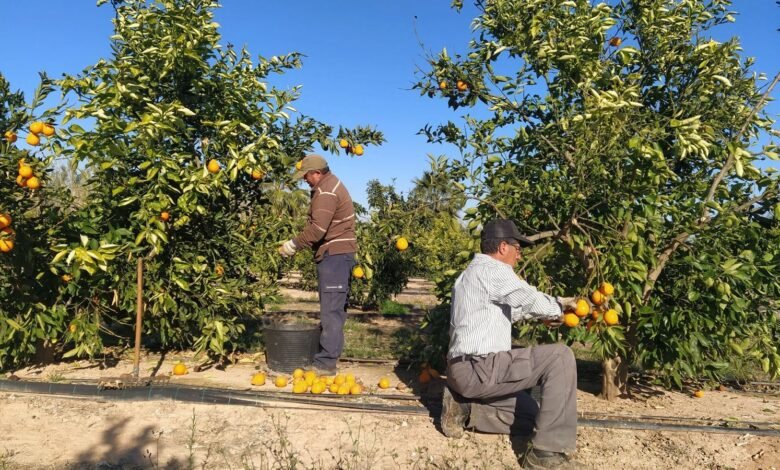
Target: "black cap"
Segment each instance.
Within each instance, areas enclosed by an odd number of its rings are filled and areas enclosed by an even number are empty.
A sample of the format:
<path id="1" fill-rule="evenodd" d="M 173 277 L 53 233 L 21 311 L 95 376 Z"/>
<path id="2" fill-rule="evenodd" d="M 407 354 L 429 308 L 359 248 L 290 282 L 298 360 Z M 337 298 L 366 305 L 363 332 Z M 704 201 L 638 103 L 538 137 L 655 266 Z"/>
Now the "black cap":
<path id="1" fill-rule="evenodd" d="M 521 246 L 526 247 L 531 246 L 535 243 L 528 238 L 520 234 L 513 221 L 505 219 L 497 219 L 489 221 L 485 224 L 481 233 L 481 239 L 513 239 L 518 241 Z"/>

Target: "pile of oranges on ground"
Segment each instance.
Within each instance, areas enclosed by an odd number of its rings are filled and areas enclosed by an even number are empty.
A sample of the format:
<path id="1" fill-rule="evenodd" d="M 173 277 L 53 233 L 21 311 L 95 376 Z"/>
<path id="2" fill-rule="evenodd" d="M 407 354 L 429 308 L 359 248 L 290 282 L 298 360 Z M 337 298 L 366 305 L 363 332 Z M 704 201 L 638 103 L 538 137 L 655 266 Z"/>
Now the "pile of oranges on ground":
<path id="1" fill-rule="evenodd" d="M 317 394 L 330 393 L 340 395 L 360 395 L 367 391 L 361 380 L 352 374 L 337 374 L 333 376 L 318 376 L 316 372 L 312 370 L 295 369 L 291 377 L 283 375 L 277 375 L 272 382 L 278 389 L 286 388 L 291 384 L 293 393 L 298 394 L 308 393 Z M 266 372 L 256 372 L 251 379 L 251 384 L 255 386 L 265 385 L 268 378 Z M 390 380 L 386 377 L 382 377 L 376 386 L 380 389 L 386 389 L 390 387 Z"/>
<path id="2" fill-rule="evenodd" d="M 612 326 L 619 323 L 619 319 L 618 312 L 614 309 L 608 307 L 608 303 L 609 297 L 613 295 L 615 290 L 613 285 L 608 282 L 603 282 L 600 287 L 591 294 L 590 299 L 590 303 L 584 299 L 578 299 L 576 309 L 564 312 L 564 324 L 571 328 L 577 327 L 583 319 L 590 315 L 591 317 L 587 324 L 588 329 L 592 328 L 597 322 L 602 321 L 608 326 Z"/>
<path id="3" fill-rule="evenodd" d="M 0 252 L 4 253 L 8 253 L 14 248 L 15 232 L 11 226 L 13 220 L 9 213 L 0 213 Z"/>

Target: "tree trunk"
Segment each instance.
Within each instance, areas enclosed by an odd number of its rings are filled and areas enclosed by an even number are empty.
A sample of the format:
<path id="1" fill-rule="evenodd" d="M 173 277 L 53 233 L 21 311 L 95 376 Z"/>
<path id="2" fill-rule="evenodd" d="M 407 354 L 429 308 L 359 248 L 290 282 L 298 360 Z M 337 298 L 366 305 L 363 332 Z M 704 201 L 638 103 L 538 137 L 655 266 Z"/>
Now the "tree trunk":
<path id="1" fill-rule="evenodd" d="M 609 401 L 612 401 L 621 396 L 624 396 L 628 394 L 627 380 L 628 376 L 628 367 L 624 360 L 618 356 L 603 360 L 602 365 L 602 384 L 601 397 Z"/>

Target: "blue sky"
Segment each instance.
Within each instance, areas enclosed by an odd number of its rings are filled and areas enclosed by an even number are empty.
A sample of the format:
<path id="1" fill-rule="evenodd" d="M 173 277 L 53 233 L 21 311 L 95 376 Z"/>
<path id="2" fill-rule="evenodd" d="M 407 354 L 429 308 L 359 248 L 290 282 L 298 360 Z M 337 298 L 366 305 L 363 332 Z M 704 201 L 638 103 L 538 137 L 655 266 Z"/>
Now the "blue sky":
<path id="1" fill-rule="evenodd" d="M 315 1 L 308 0 L 285 1 L 223 0 L 223 7 L 216 12 L 216 19 L 222 26 L 223 42 L 247 47 L 252 55 L 272 56 L 299 50 L 306 55 L 303 68 L 289 73 L 283 80 L 273 79 L 271 83 L 283 86 L 302 83 L 302 98 L 295 104 L 298 110 L 335 126 L 373 125 L 383 131 L 388 142 L 380 147 L 369 147 L 360 159 L 329 156 L 331 167 L 347 184 L 356 201 L 365 203 L 365 184 L 374 177 L 387 184 L 394 179 L 400 189 L 405 190 L 428 166 L 426 155 L 452 152 L 451 148 L 428 144 L 416 133 L 427 123 L 439 123 L 463 114 L 449 109 L 443 100 L 424 98 L 411 89 L 417 66 L 425 68 L 423 42 L 425 50 L 437 52 L 444 46 L 450 51 L 464 51 L 470 36 L 470 24 L 477 11 L 468 5 L 460 15 L 449 8 L 450 0 L 405 0 L 383 1 L 361 0 Z M 63 73 L 74 73 L 110 54 L 108 39 L 112 32 L 113 9 L 108 5 L 98 8 L 93 0 L 38 0 L 34 3 L 0 0 L 3 6 L 0 21 L 0 70 L 10 82 L 13 89 L 22 89 L 28 97 L 38 83 L 38 71 L 45 71 L 55 79 Z M 765 72 L 771 77 L 780 70 L 780 55 L 773 49 L 780 39 L 780 9 L 773 0 L 735 0 L 732 8 L 739 13 L 737 22 L 717 29 L 714 36 L 719 40 L 739 35 L 746 55 L 757 57 L 755 70 Z M 780 105 L 774 102 L 769 109 L 775 116 L 780 112 Z"/>

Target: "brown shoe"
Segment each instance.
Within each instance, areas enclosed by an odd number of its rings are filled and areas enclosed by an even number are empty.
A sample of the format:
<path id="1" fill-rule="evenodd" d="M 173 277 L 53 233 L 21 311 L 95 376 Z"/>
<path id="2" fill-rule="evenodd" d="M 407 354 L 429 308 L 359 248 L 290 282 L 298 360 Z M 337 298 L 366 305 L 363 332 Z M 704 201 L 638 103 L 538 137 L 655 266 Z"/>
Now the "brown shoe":
<path id="1" fill-rule="evenodd" d="M 463 436 L 466 422 L 470 414 L 470 404 L 458 395 L 457 399 L 446 385 L 444 389 L 442 401 L 441 426 L 443 432 L 447 437 L 454 438 L 459 438 Z"/>

